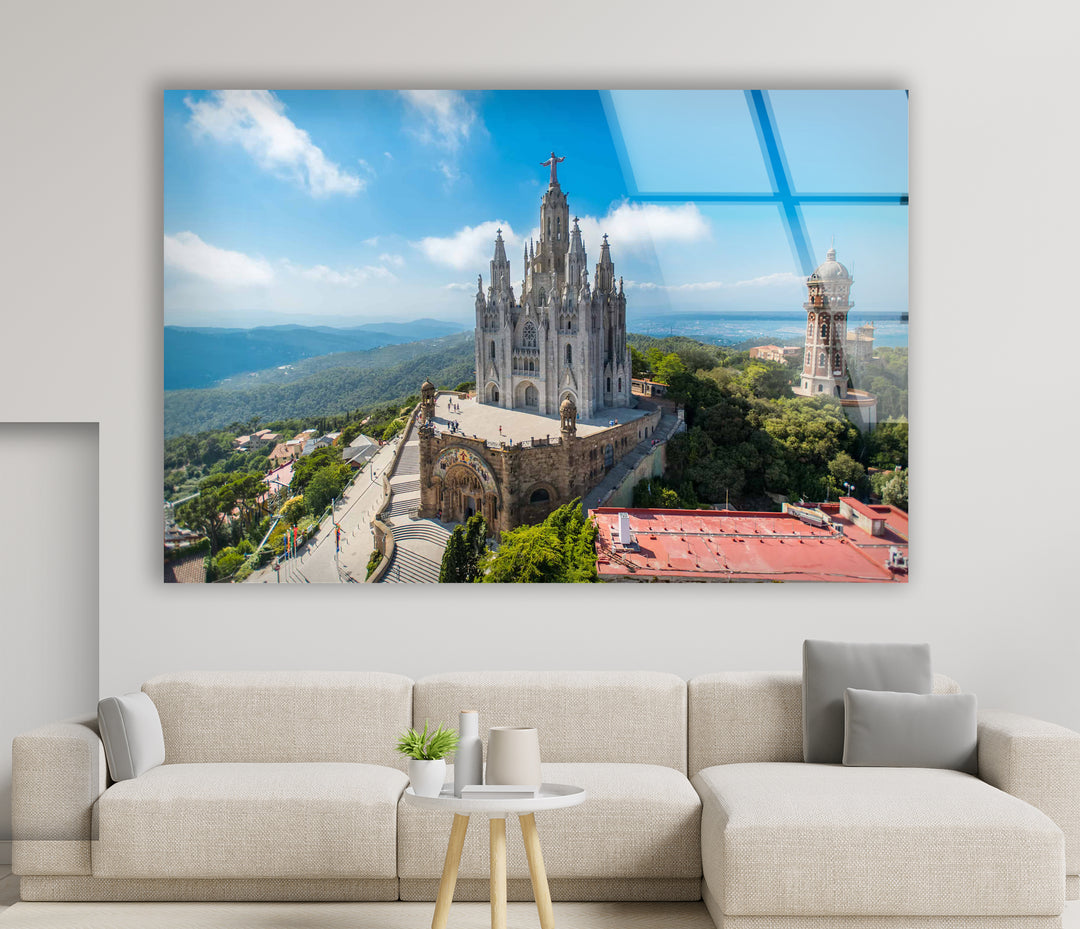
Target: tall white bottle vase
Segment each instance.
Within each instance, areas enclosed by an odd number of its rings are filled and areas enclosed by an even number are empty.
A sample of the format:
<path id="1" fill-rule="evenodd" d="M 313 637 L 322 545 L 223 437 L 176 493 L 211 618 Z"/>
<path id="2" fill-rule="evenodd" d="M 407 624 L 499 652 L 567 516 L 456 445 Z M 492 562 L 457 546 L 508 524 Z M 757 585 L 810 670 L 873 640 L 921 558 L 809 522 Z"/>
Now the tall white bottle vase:
<path id="1" fill-rule="evenodd" d="M 483 745 L 479 735 L 478 711 L 461 711 L 459 715 L 459 741 L 454 760 L 454 795 L 460 797 L 464 786 L 483 784 Z"/>

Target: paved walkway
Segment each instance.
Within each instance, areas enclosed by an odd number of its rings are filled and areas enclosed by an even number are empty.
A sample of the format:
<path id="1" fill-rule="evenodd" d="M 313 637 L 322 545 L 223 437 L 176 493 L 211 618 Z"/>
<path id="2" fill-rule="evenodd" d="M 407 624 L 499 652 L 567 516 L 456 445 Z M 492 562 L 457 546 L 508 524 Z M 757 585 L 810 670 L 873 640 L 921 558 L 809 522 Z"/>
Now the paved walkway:
<path id="1" fill-rule="evenodd" d="M 619 460 L 598 485 L 586 494 L 582 501 L 582 506 L 585 513 L 600 506 L 604 505 L 604 501 L 621 485 L 644 458 L 654 450 L 654 443 L 659 444 L 667 441 L 676 431 L 680 424 L 676 414 L 665 410 L 653 435 L 643 440 L 633 449 Z"/>
<path id="2" fill-rule="evenodd" d="M 317 532 L 303 547 L 299 557 L 282 561 L 280 572 L 275 572 L 270 565 L 250 575 L 247 583 L 361 583 L 365 580 L 368 561 L 374 546 L 371 521 L 384 501 L 381 477 L 383 469 L 391 462 L 396 444 L 392 441 L 379 450 L 374 457 L 356 477 L 337 502 L 335 516 L 342 528 L 340 553 L 335 551 L 335 534 L 332 520 L 326 518 Z"/>

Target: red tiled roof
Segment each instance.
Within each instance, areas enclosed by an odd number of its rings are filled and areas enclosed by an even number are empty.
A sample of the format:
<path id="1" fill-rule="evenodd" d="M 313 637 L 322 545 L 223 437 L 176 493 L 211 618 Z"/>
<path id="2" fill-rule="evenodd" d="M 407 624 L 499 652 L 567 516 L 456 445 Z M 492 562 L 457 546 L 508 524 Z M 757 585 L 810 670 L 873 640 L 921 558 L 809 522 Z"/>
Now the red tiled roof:
<path id="1" fill-rule="evenodd" d="M 873 537 L 839 516 L 837 505 L 833 528 L 808 525 L 793 514 L 758 512 L 600 508 L 590 512 L 599 527 L 597 550 L 599 576 L 606 579 L 661 578 L 676 580 L 842 581 L 863 582 L 907 581 L 906 574 L 895 574 L 886 566 L 891 546 L 907 551 L 906 537 L 887 530 L 885 537 Z M 611 530 L 617 527 L 619 512 L 628 512 L 636 547 L 614 550 Z"/>
<path id="2" fill-rule="evenodd" d="M 206 577 L 204 553 L 200 552 L 188 556 L 167 561 L 164 565 L 164 582 L 169 583 L 205 583 Z"/>

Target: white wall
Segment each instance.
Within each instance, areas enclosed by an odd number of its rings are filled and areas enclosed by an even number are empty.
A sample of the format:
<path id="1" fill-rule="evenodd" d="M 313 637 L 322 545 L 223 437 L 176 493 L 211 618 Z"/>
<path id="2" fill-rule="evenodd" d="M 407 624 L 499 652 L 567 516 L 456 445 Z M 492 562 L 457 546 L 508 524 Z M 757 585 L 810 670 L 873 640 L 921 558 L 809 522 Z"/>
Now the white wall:
<path id="1" fill-rule="evenodd" d="M 3 528 L 0 532 L 0 589 L 3 593 L 0 630 L 0 864 L 10 862 L 11 814 L 11 739 L 19 733 L 44 724 L 94 711 L 98 692 L 98 429 L 95 423 L 0 423 L 0 493 Z"/>
<path id="2" fill-rule="evenodd" d="M 905 4 L 829 3 L 713 4 L 694 10 L 647 2 L 578 4 L 569 15 L 550 5 L 504 2 L 473 17 L 470 5 L 422 0 L 408 4 L 254 2 L 104 3 L 21 5 L 1 43 L 5 144 L 0 150 L 9 219 L 0 230 L 5 266 L 5 335 L 24 350 L 5 353 L 7 382 L 33 388 L 0 398 L 1 419 L 83 419 L 101 422 L 102 516 L 100 675 L 102 692 L 122 691 L 165 669 L 250 667 L 377 668 L 417 675 L 449 668 L 649 667 L 687 674 L 726 668 L 796 668 L 804 636 L 932 641 L 937 664 L 989 703 L 1024 710 L 1080 728 L 1080 690 L 1071 683 L 1080 648 L 1074 592 L 1076 524 L 1071 518 L 1075 366 L 1060 350 L 1078 344 L 1075 301 L 1077 191 L 1074 39 L 1080 13 L 1057 2 L 954 4 L 918 0 Z M 168 86 L 533 86 L 906 87 L 911 89 L 911 337 L 913 581 L 908 587 L 842 585 L 518 590 L 165 588 L 160 581 L 161 289 L 161 90 Z M 525 39 L 544 36 L 534 55 Z"/>

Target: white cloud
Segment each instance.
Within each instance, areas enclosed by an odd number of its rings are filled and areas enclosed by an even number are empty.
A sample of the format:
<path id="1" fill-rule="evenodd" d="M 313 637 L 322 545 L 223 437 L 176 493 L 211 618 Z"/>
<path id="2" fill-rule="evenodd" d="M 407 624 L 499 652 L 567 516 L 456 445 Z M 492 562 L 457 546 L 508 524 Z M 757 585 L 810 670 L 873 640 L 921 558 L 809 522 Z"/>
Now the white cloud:
<path id="1" fill-rule="evenodd" d="M 377 235 L 363 240 L 362 244 L 372 247 L 376 247 L 380 240 L 380 236 Z"/>
<path id="2" fill-rule="evenodd" d="M 636 252 L 655 243 L 676 242 L 689 242 L 709 238 L 710 226 L 695 204 L 671 206 L 622 202 L 601 219 L 589 216 L 581 217 L 580 224 L 587 251 L 598 254 L 602 241 L 602 235 L 606 233 L 613 248 L 628 252 Z"/>
<path id="3" fill-rule="evenodd" d="M 292 264 L 286 260 L 282 263 L 289 271 L 307 280 L 334 285 L 354 287 L 366 282 L 376 280 L 397 280 L 396 276 L 385 267 L 368 265 L 341 270 L 337 270 L 321 264 L 306 268 Z"/>
<path id="4" fill-rule="evenodd" d="M 386 265 L 391 265 L 398 268 L 404 267 L 405 261 L 403 257 L 400 254 L 384 253 L 379 255 L 379 261 Z"/>
<path id="5" fill-rule="evenodd" d="M 437 165 L 438 171 L 442 174 L 448 185 L 452 184 L 461 178 L 461 172 L 453 165 L 446 161 L 440 161 Z"/>
<path id="6" fill-rule="evenodd" d="M 384 151 L 383 154 L 387 159 L 391 160 L 395 159 L 391 152 L 387 151 Z"/>
<path id="7" fill-rule="evenodd" d="M 427 237 L 413 244 L 430 260 L 438 264 L 461 270 L 479 270 L 487 267 L 494 253 L 494 242 L 497 231 L 501 227 L 508 257 L 513 261 L 514 255 L 513 249 L 520 241 L 507 222 L 492 220 L 471 227 L 467 225 L 449 237 Z"/>
<path id="8" fill-rule="evenodd" d="M 222 142 L 239 143 L 263 169 L 291 180 L 315 197 L 326 197 L 337 193 L 352 195 L 366 187 L 366 180 L 328 160 L 322 150 L 312 142 L 310 136 L 284 115 L 285 105 L 272 92 L 256 90 L 213 91 L 210 97 L 197 101 L 188 98 L 185 102 L 191 111 L 189 125 L 195 133 L 210 136 Z M 370 173 L 370 168 L 361 160 L 361 165 Z"/>
<path id="9" fill-rule="evenodd" d="M 477 284 L 454 282 L 443 286 L 443 289 L 451 291 L 475 292 Z"/>
<path id="10" fill-rule="evenodd" d="M 754 278 L 730 282 L 716 281 L 693 282 L 669 285 L 663 285 L 651 282 L 626 281 L 625 286 L 629 289 L 634 289 L 646 291 L 696 292 L 754 287 L 787 286 L 805 283 L 805 278 L 790 272 L 779 272 Z"/>
<path id="11" fill-rule="evenodd" d="M 165 266 L 226 286 L 248 286 L 269 285 L 274 279 L 274 271 L 268 262 L 261 258 L 253 258 L 243 253 L 219 248 L 205 242 L 197 235 L 189 231 L 182 231 L 173 236 L 164 235 L 164 260 Z"/>
<path id="12" fill-rule="evenodd" d="M 421 141 L 438 145 L 454 152 L 468 139 L 477 119 L 475 110 L 460 92 L 448 90 L 407 90 L 400 93 L 419 118 L 421 126 L 413 131 Z"/>

